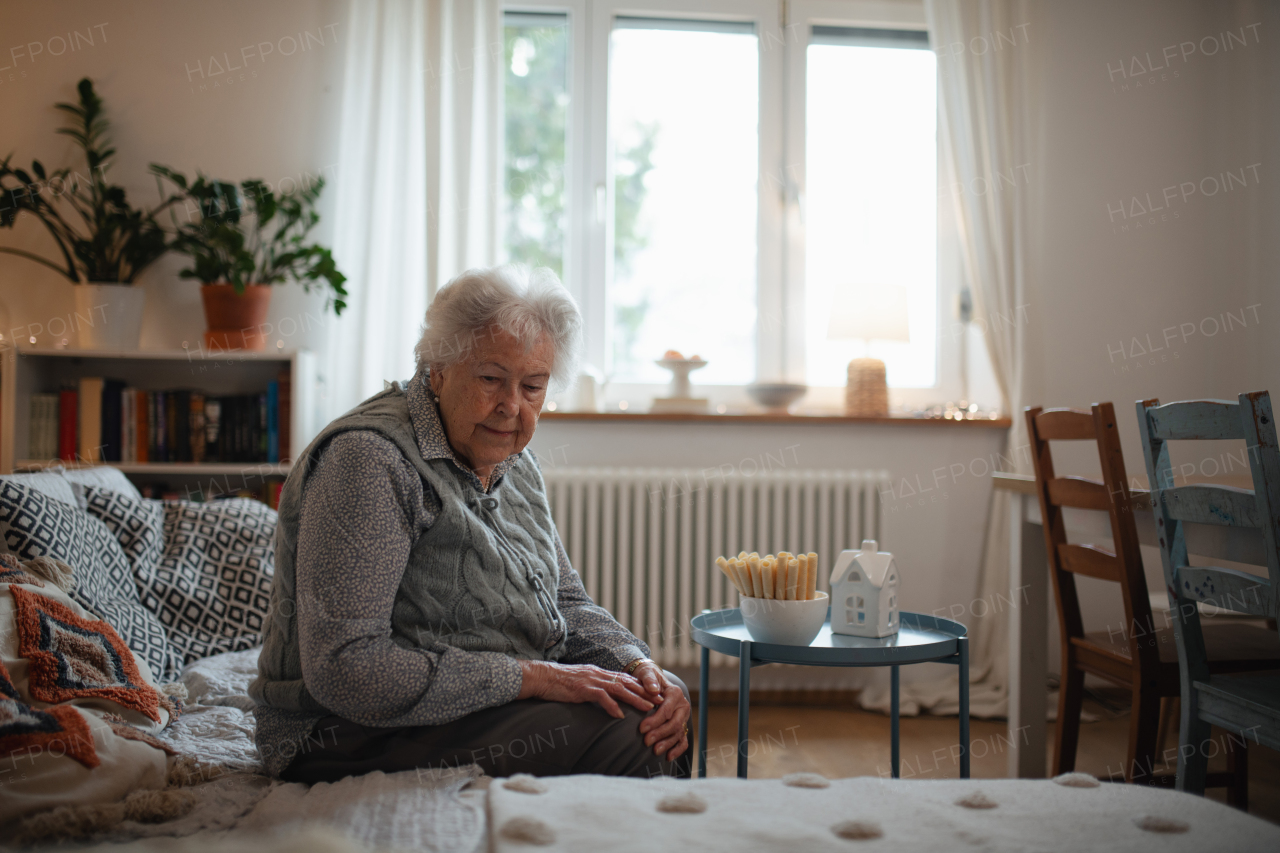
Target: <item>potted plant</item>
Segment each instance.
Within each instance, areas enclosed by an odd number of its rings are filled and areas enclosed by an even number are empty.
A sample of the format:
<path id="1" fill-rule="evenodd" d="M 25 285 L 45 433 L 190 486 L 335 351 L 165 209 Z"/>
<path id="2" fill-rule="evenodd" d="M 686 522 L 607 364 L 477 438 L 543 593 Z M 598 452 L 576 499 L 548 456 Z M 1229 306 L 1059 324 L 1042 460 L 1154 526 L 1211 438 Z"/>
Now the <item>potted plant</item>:
<path id="1" fill-rule="evenodd" d="M 131 208 L 124 188 L 107 182 L 107 171 L 115 152 L 108 137 L 109 125 L 91 80 L 85 77 L 77 86 L 80 102 L 55 104 L 70 117 L 69 125 L 56 131 L 73 139 L 86 157 L 87 176 L 66 167 L 48 174 L 39 160 L 32 161 L 30 172 L 10 165 L 12 154 L 0 161 L 0 227 L 12 228 L 25 211 L 42 223 L 54 239 L 61 258 L 60 263 L 18 248 L 0 246 L 0 253 L 18 255 L 56 271 L 73 282 L 80 347 L 92 349 L 137 349 L 145 295 L 143 289 L 131 286 L 138 275 L 171 248 L 169 238 L 156 216 L 181 198 L 175 194 L 147 211 Z"/>
<path id="2" fill-rule="evenodd" d="M 199 279 L 207 324 L 206 348 L 263 350 L 266 342 L 263 332 L 272 285 L 292 280 L 301 283 L 308 293 L 313 285 L 329 290 L 327 302 L 340 315 L 346 304 L 345 276 L 338 270 L 329 249 L 305 240 L 320 218 L 314 207 L 325 183 L 322 178 L 291 192 L 275 194 L 262 180 L 253 179 L 235 183 L 210 179 L 198 173 L 194 182 L 168 167 L 152 164 L 153 173 L 172 182 L 196 206 L 196 218 L 176 226 L 175 250 L 190 256 L 193 264 L 180 272 L 181 277 Z"/>

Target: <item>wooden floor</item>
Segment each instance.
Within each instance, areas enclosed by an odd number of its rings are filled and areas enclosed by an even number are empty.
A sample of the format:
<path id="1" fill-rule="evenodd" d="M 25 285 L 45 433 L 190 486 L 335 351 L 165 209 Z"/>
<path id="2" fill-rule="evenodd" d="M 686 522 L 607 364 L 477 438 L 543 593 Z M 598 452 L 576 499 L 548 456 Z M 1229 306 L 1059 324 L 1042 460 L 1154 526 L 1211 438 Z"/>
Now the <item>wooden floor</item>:
<path id="1" fill-rule="evenodd" d="M 889 717 L 843 707 L 753 706 L 751 710 L 750 772 L 751 778 L 777 778 L 796 771 L 817 772 L 829 778 L 875 775 L 890 777 Z M 958 774 L 958 718 L 924 716 L 901 718 L 901 774 L 903 778 L 957 778 Z M 1102 778 L 1121 771 L 1127 737 L 1128 716 L 1086 700 L 1086 710 L 1100 716 L 1098 722 L 1082 723 L 1076 769 Z M 1254 744 L 1249 749 L 1249 812 L 1280 824 L 1280 754 Z M 1008 742 L 1005 722 L 973 720 L 971 727 L 972 751 L 971 775 L 976 778 L 1006 777 Z M 736 772 L 736 706 L 714 703 L 709 710 L 708 776 L 733 776 Z M 1050 763 L 1055 724 L 1049 722 L 1047 767 Z M 1209 790 L 1210 798 L 1225 802 L 1225 790 Z M 1210 760 L 1210 769 L 1224 769 L 1224 757 Z"/>

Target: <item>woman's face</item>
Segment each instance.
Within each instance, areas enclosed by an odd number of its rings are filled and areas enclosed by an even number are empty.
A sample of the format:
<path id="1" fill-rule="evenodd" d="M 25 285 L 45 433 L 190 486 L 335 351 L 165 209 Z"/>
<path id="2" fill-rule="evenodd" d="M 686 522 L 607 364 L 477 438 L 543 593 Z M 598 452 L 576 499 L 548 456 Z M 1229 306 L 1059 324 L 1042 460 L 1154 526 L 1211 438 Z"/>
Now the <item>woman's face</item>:
<path id="1" fill-rule="evenodd" d="M 545 335 L 528 351 L 509 333 L 498 329 L 491 335 L 478 335 L 471 359 L 430 372 L 431 388 L 439 398 L 439 406 L 447 438 L 452 448 L 486 483 L 495 465 L 524 448 L 532 437 L 544 401 L 552 367 L 553 347 Z"/>

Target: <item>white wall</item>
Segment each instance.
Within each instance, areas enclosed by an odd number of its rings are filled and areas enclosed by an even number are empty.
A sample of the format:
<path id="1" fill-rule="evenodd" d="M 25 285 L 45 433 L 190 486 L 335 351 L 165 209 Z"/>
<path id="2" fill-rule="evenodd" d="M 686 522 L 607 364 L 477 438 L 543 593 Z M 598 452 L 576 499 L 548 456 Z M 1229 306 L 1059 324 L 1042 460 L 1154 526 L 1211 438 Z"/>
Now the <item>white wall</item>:
<path id="1" fill-rule="evenodd" d="M 151 162 L 237 181 L 254 176 L 275 184 L 323 173 L 332 188 L 347 20 L 345 0 L 291 0 L 287 2 L 192 2 L 68 0 L 56 3 L 4 2 L 0 9 L 0 107 L 6 115 L 0 157 L 11 152 L 25 169 L 34 157 L 51 169 L 65 165 L 83 167 L 70 140 L 53 133 L 64 121 L 54 102 L 76 100 L 75 84 L 84 76 L 92 78 L 105 104 L 117 152 L 108 177 L 126 188 L 135 206 L 158 200 L 156 184 L 146 171 Z M 151 348 L 197 346 L 205 327 L 197 284 L 177 278 L 183 260 L 168 255 L 139 278 L 148 293 L 141 346 Z M 30 325 L 43 346 L 52 344 L 48 321 L 69 316 L 73 308 L 72 286 L 54 272 L 23 259 L 0 255 L 0 298 L 9 309 L 9 327 Z M 285 346 L 320 346 L 322 327 L 311 319 L 322 316 L 323 301 L 292 286 L 275 289 L 269 323 L 288 330 L 287 316 L 304 321 Z M 2 244 L 54 256 L 54 244 L 32 220 L 0 233 Z M 320 202 L 323 218 L 334 196 L 328 189 Z M 81 34 L 74 52 L 64 44 L 73 31 Z M 324 217 L 314 236 L 326 240 Z"/>
<path id="2" fill-rule="evenodd" d="M 1271 2 L 1090 2 L 1036 4 L 1027 49 L 1035 51 L 1041 71 L 1043 149 L 1031 169 L 1038 214 L 1031 317 L 1036 345 L 1025 401 L 1033 405 L 1086 407 L 1097 400 L 1115 402 L 1129 476 L 1147 482 L 1133 403 L 1138 399 L 1234 398 L 1239 392 L 1280 387 L 1280 289 L 1278 285 L 1280 182 L 1273 170 L 1280 164 L 1280 7 Z M 1124 624 L 1117 590 L 1111 585 L 1089 581 L 1084 606 L 1089 629 Z M 1215 443 L 1175 450 L 1175 461 L 1189 461 L 1199 474 L 1213 474 L 1224 448 Z M 1062 448 L 1058 472 L 1097 474 L 1096 452 Z M 1210 196 L 1200 192 L 1200 181 L 1243 169 L 1248 185 Z M 1164 203 L 1164 188 L 1195 181 L 1195 193 Z M 1243 29 L 1248 46 L 1222 50 L 1223 33 Z M 1145 208 L 1147 193 L 1162 211 L 1130 218 L 1134 195 Z M 1158 559 L 1146 561 L 1152 592 L 1163 587 Z M 1144 67 L 1149 53 L 1156 73 L 1129 77 L 1135 56 Z M 1227 311 L 1248 322 L 1215 334 Z M 1163 59 L 1164 47 L 1178 45 L 1171 62 Z M 1203 184 L 1206 194 L 1215 190 L 1212 178 Z M 1159 351 L 1146 352 L 1148 335 Z"/>
<path id="3" fill-rule="evenodd" d="M 1187 2 L 1133 3 L 1039 4 L 1034 36 L 1028 45 L 1041 60 L 1043 151 L 1033 170 L 1039 212 L 1036 275 L 1038 304 L 1031 309 L 1038 344 L 1030 399 L 1049 405 L 1081 405 L 1113 399 L 1119 411 L 1130 473 L 1143 474 L 1133 403 L 1140 398 L 1234 397 L 1238 392 L 1280 385 L 1276 262 L 1280 257 L 1275 218 L 1280 185 L 1273 173 L 1280 150 L 1278 123 L 1280 9 L 1275 4 Z M 1158 65 L 1161 49 L 1255 23 L 1261 25 L 1245 31 L 1249 46 L 1211 57 L 1197 52 L 1157 73 L 1157 82 L 1120 92 L 1122 80 L 1109 81 L 1108 69 L 1150 54 Z M 1166 210 L 1128 220 L 1110 213 L 1148 195 L 1159 205 L 1166 187 L 1215 178 L 1230 169 L 1239 175 L 1242 166 L 1249 185 L 1210 197 L 1197 190 L 1184 201 L 1179 191 Z M 1246 326 L 1213 335 L 1214 319 L 1249 307 Z M 1147 338 L 1161 347 L 1165 328 L 1175 337 L 1163 350 L 1143 356 Z M 1198 327 L 1183 339 L 1183 323 Z"/>

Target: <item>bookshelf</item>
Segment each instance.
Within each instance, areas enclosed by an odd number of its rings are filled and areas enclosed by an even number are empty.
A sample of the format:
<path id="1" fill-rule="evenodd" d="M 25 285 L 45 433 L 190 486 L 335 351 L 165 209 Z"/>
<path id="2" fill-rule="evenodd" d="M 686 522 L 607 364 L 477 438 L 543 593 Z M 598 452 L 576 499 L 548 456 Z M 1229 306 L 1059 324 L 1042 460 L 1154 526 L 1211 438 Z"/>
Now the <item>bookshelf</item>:
<path id="1" fill-rule="evenodd" d="M 292 399 L 290 424 L 281 424 L 281 430 L 288 429 L 293 453 L 305 447 L 317 431 L 313 422 L 315 378 L 314 354 L 305 350 L 203 352 L 195 349 L 117 351 L 36 349 L 21 347 L 0 352 L 0 472 L 35 470 L 55 464 L 72 464 L 49 459 L 32 459 L 29 454 L 31 395 L 77 386 L 81 377 L 104 377 L 121 380 L 128 386 L 147 391 L 191 390 L 211 397 L 261 393 L 281 371 L 289 371 Z M 256 462 L 107 462 L 140 483 L 164 480 L 186 485 L 204 478 L 221 478 L 234 487 L 235 481 L 287 475 L 291 467 L 289 459 L 278 463 Z"/>

